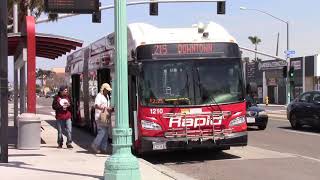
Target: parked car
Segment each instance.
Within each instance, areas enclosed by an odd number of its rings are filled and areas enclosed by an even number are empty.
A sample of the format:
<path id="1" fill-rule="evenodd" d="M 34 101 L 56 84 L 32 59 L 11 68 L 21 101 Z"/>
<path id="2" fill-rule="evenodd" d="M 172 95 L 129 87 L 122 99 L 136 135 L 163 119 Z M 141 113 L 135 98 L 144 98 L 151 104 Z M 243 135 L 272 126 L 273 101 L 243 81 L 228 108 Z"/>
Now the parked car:
<path id="1" fill-rule="evenodd" d="M 257 106 L 257 105 L 253 105 L 247 108 L 247 115 L 246 120 L 247 118 L 247 125 L 250 126 L 257 126 L 258 128 L 258 129 L 262 130 L 266 129 L 268 122 L 268 116 L 266 112 L 263 108 Z"/>
<path id="2" fill-rule="evenodd" d="M 293 129 L 298 129 L 302 127 L 303 125 L 307 125 L 315 127 L 320 128 L 320 91 L 309 91 L 302 94 L 295 99 L 291 102 L 289 104 L 287 107 L 287 118 L 290 122 L 291 125 Z"/>
<path id="3" fill-rule="evenodd" d="M 45 97 L 48 98 L 53 98 L 56 94 L 57 93 L 51 92 L 47 92 Z"/>

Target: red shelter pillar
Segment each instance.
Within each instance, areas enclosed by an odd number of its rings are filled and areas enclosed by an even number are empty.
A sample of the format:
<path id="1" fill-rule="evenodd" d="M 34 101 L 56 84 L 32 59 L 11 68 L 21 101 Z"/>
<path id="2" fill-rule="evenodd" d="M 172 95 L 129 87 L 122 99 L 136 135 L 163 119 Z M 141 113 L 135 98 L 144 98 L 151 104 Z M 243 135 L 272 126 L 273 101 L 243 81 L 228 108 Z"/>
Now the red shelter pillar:
<path id="1" fill-rule="evenodd" d="M 35 29 L 35 18 L 32 16 L 26 16 L 26 36 L 27 56 L 27 112 L 30 113 L 36 113 L 36 58 L 36 50 Z"/>

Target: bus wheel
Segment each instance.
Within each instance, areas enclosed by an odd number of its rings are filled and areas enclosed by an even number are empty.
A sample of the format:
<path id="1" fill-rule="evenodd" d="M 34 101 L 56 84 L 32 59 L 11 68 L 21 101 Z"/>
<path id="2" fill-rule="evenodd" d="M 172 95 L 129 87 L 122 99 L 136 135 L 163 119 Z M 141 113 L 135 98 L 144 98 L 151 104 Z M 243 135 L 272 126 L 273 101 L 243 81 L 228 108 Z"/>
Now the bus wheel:
<path id="1" fill-rule="evenodd" d="M 142 157 L 142 153 L 137 150 L 133 147 L 131 149 L 132 154 L 138 158 L 141 158 Z"/>
<path id="2" fill-rule="evenodd" d="M 215 147 L 213 150 L 214 153 L 222 153 L 222 151 L 226 150 L 230 150 L 230 146 L 221 146 L 219 147 Z"/>
<path id="3" fill-rule="evenodd" d="M 140 157 L 142 157 L 142 153 L 134 146 L 134 142 L 133 142 L 131 147 L 131 151 L 133 155 L 139 158 Z"/>

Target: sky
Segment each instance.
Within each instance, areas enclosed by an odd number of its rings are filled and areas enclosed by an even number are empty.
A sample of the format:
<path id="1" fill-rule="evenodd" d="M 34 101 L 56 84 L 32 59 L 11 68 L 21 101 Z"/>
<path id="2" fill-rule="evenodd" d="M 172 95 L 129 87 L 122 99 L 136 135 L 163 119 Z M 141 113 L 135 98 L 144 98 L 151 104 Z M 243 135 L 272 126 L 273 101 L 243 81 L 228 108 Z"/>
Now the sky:
<path id="1" fill-rule="evenodd" d="M 285 21 L 289 22 L 289 37 L 290 49 L 295 51 L 294 57 L 319 54 L 319 44 L 320 38 L 319 34 L 320 22 L 317 15 L 320 5 L 320 1 L 316 0 L 301 1 L 295 0 L 226 0 L 226 15 L 216 15 L 216 2 L 206 3 L 173 3 L 159 4 L 159 16 L 149 16 L 149 5 L 136 5 L 127 7 L 127 23 L 139 22 L 143 22 L 151 24 L 155 26 L 164 28 L 171 27 L 189 27 L 199 22 L 207 23 L 211 21 L 215 22 L 223 26 L 231 35 L 235 37 L 239 45 L 243 47 L 254 48 L 248 38 L 250 36 L 258 36 L 262 41 L 258 46 L 258 50 L 269 54 L 276 55 L 277 34 L 279 33 L 279 56 L 285 58 L 284 52 L 287 47 L 287 24 L 255 10 L 240 10 L 240 6 L 263 11 L 273 15 Z M 114 13 L 112 9 L 102 11 L 102 23 L 91 23 L 91 15 L 81 15 L 59 20 L 55 22 L 44 23 L 36 25 L 36 32 L 52 34 L 74 38 L 84 41 L 85 46 L 106 35 L 114 31 Z M 48 69 L 55 67 L 65 67 L 67 55 L 65 55 L 55 60 L 36 58 L 37 68 Z M 13 82 L 13 65 L 11 56 L 8 64 L 9 82 Z M 102 6 L 113 4 L 113 0 L 100 0 Z M 253 53 L 244 52 L 243 56 L 255 57 Z M 258 57 L 266 60 L 271 58 L 259 56 Z M 133 2 L 139 0 L 127 0 L 127 2 Z"/>

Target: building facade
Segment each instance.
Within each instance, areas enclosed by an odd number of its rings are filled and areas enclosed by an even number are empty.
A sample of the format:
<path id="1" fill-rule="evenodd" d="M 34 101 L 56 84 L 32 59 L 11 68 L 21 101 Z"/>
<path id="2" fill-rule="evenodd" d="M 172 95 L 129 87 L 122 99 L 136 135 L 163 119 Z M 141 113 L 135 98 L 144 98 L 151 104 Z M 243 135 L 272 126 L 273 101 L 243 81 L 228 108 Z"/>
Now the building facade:
<path id="1" fill-rule="evenodd" d="M 318 55 L 309 56 L 290 58 L 290 64 L 294 69 L 293 73 L 294 75 L 292 79 L 288 78 L 285 78 L 285 68 L 288 64 L 284 61 L 280 60 L 266 60 L 258 62 L 249 62 L 245 63 L 245 69 L 246 83 L 256 83 L 258 88 L 256 97 L 259 103 L 264 103 L 267 96 L 270 104 L 286 104 L 286 83 L 289 82 L 291 86 L 290 90 L 291 92 L 291 100 L 295 98 L 305 91 L 316 90 L 320 90 L 320 58 L 318 58 Z"/>

